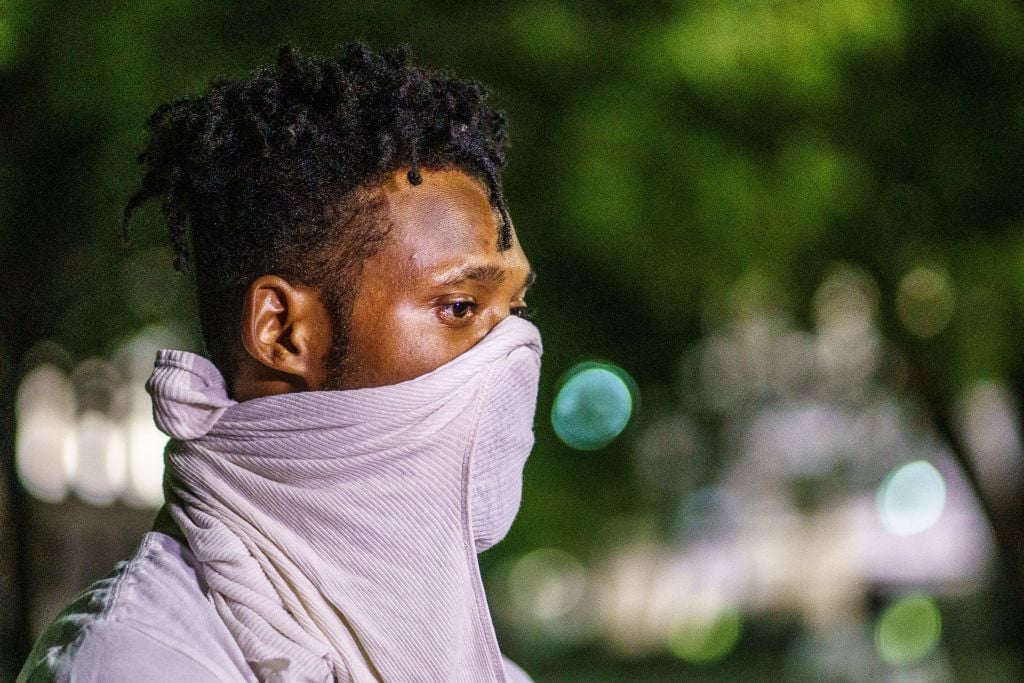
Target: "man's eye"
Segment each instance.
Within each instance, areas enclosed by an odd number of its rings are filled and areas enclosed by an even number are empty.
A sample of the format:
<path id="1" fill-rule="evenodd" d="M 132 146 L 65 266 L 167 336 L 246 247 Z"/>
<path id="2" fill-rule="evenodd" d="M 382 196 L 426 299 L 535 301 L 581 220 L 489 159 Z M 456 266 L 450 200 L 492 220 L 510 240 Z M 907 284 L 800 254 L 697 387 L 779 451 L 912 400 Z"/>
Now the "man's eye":
<path id="1" fill-rule="evenodd" d="M 464 318 L 472 309 L 476 305 L 468 301 L 457 301 L 459 302 L 454 302 L 445 306 L 455 318 Z"/>

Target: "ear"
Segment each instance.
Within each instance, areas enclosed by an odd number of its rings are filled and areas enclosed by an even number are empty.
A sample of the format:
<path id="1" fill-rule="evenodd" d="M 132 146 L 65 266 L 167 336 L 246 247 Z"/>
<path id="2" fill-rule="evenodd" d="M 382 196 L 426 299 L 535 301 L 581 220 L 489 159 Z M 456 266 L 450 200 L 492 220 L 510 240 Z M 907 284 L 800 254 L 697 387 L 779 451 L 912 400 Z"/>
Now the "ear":
<path id="1" fill-rule="evenodd" d="M 248 288 L 243 306 L 241 322 L 241 342 L 247 354 L 265 369 L 256 381 L 291 384 L 291 390 L 317 389 L 322 382 L 324 359 L 329 348 L 331 335 L 330 319 L 317 291 L 305 285 L 293 284 L 278 276 L 266 275 L 255 279 Z"/>

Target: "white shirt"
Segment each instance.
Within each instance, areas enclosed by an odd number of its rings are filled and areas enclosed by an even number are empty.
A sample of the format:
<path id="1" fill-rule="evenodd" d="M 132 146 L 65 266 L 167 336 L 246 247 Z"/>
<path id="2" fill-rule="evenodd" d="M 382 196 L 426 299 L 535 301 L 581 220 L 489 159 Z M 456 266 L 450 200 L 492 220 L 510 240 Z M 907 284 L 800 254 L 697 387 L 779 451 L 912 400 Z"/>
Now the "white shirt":
<path id="1" fill-rule="evenodd" d="M 85 592 L 59 614 L 41 634 L 19 676 L 18 681 L 94 681 L 167 680 L 204 682 L 256 680 L 211 602 L 207 598 L 195 558 L 187 546 L 166 533 L 154 531 L 145 534 L 133 558 L 119 563 L 111 574 L 91 585 Z"/>
<path id="2" fill-rule="evenodd" d="M 197 683 L 257 680 L 213 605 L 192 552 L 162 513 L 152 531 L 145 534 L 132 559 L 119 563 L 111 574 L 96 582 L 56 617 L 39 637 L 17 680 L 31 683 L 45 681 L 76 682 L 165 681 L 177 683 Z M 504 663 L 511 682 L 528 682 L 532 680 L 516 665 L 506 658 Z"/>

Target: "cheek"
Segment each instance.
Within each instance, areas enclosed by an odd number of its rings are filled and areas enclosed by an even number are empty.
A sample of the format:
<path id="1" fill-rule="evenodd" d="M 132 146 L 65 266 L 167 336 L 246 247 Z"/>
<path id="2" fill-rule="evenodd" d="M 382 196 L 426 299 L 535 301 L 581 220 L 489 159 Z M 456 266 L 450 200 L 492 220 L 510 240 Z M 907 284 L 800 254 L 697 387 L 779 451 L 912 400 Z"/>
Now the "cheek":
<path id="1" fill-rule="evenodd" d="M 433 310 L 411 307 L 396 310 L 393 327 L 391 331 L 389 369 L 385 370 L 389 376 L 389 384 L 414 378 L 431 371 L 453 359 L 472 346 L 472 342 L 464 332 L 446 327 L 438 321 Z"/>
<path id="2" fill-rule="evenodd" d="M 468 332 L 447 328 L 438 321 L 433 310 L 411 304 L 397 303 L 389 306 L 380 306 L 376 316 L 363 315 L 353 316 L 349 352 L 349 364 L 353 373 L 351 380 L 353 386 L 379 386 L 393 384 L 420 376 L 437 368 L 469 349 L 475 341 Z"/>

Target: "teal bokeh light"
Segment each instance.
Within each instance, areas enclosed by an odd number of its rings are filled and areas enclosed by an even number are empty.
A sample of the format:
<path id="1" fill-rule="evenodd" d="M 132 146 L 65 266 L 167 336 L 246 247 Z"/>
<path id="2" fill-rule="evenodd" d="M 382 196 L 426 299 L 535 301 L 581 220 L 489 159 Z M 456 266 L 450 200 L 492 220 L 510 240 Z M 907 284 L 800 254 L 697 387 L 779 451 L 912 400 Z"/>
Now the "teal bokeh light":
<path id="1" fill-rule="evenodd" d="M 557 435 L 567 445 L 578 450 L 594 450 L 604 447 L 622 433 L 632 416 L 636 386 L 630 375 L 617 366 L 605 363 L 587 362 L 575 366 L 567 372 L 555 399 L 551 416 L 552 424 Z"/>

